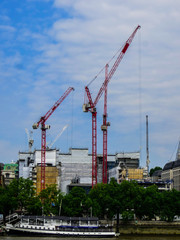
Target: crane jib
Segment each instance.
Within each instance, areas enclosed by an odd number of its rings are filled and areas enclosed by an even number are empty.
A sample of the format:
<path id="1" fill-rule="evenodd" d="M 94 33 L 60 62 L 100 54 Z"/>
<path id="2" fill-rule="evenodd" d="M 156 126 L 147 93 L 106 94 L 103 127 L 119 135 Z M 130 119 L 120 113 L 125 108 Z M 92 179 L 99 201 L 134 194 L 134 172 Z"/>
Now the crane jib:
<path id="1" fill-rule="evenodd" d="M 132 41 L 137 31 L 140 27 L 139 24 L 134 31 L 130 36 L 126 42 L 122 50 L 118 56 L 111 69 L 108 74 L 108 70 L 106 66 L 105 71 L 105 80 L 102 85 L 96 97 L 94 103 L 93 101 L 88 87 L 86 85 L 85 90 L 89 101 L 87 104 L 83 104 L 83 110 L 84 112 L 88 112 L 91 107 L 92 119 L 92 187 L 97 184 L 97 122 L 96 115 L 97 117 L 97 112 L 95 107 L 103 93 L 104 91 L 104 105 L 103 126 L 102 124 L 101 128 L 103 131 L 103 172 L 103 183 L 107 183 L 107 128 L 109 125 L 106 120 L 107 116 L 107 87 L 110 80 L 115 72 Z M 97 75 L 93 80 L 97 78 Z"/>

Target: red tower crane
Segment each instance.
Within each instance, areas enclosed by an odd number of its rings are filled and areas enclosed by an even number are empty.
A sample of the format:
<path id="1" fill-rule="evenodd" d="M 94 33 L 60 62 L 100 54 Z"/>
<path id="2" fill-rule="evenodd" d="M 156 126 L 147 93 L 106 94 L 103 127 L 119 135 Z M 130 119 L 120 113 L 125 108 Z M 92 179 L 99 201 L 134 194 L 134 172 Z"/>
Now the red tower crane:
<path id="1" fill-rule="evenodd" d="M 137 31 L 140 27 L 139 24 L 134 31 L 130 36 L 123 46 L 122 50 L 118 56 L 109 73 L 108 72 L 108 64 L 106 64 L 105 71 L 105 80 L 102 85 L 94 101 L 93 103 L 93 101 L 88 86 L 85 87 L 85 91 L 88 99 L 88 103 L 83 104 L 83 110 L 84 112 L 88 112 L 88 111 L 92 113 L 92 188 L 96 183 L 97 185 L 97 115 L 96 106 L 99 100 L 103 93 L 104 92 L 105 92 L 104 97 L 104 109 L 103 120 L 103 124 L 101 128 L 103 132 L 103 183 L 107 183 L 107 128 L 110 124 L 107 121 L 107 87 L 110 80 L 114 74 L 122 59 L 127 50 L 131 43 Z"/>
<path id="2" fill-rule="evenodd" d="M 45 189 L 45 172 L 46 154 L 46 130 L 50 128 L 50 125 L 46 125 L 45 123 L 47 120 L 57 108 L 70 93 L 75 88 L 69 87 L 56 103 L 52 106 L 50 110 L 43 116 L 42 116 L 38 122 L 33 124 L 33 129 L 37 129 L 41 123 L 41 190 Z"/>

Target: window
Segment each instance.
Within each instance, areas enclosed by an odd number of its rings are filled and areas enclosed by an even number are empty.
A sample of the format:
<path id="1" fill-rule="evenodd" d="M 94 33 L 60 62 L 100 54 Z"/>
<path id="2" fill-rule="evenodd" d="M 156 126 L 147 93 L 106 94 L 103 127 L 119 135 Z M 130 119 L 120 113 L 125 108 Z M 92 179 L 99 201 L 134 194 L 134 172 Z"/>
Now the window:
<path id="1" fill-rule="evenodd" d="M 7 179 L 8 178 L 10 177 L 10 173 L 6 173 L 5 175 Z"/>

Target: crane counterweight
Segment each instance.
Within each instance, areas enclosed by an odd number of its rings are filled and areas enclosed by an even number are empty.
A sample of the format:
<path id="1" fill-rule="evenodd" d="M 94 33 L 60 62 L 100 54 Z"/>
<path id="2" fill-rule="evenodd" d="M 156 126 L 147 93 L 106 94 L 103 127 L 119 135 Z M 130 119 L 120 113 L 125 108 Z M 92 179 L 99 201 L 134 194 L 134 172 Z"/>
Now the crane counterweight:
<path id="1" fill-rule="evenodd" d="M 34 123 L 32 127 L 34 129 L 38 129 L 39 125 L 36 123 Z"/>

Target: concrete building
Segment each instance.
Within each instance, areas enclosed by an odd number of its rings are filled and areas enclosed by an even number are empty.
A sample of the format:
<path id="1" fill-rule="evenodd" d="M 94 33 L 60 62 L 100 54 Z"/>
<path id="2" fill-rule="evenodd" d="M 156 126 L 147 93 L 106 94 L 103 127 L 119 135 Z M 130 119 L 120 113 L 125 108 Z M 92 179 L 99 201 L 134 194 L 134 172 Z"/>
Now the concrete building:
<path id="1" fill-rule="evenodd" d="M 127 152 L 123 152 L 121 153 L 117 153 L 115 157 L 116 159 L 116 163 L 119 163 L 117 164 L 122 165 L 126 167 L 127 168 L 135 169 L 139 168 L 140 156 L 140 152 L 131 152 L 125 153 Z"/>
<path id="2" fill-rule="evenodd" d="M 79 186 L 83 187 L 87 191 L 91 188 L 92 180 L 92 155 L 88 153 L 88 148 L 71 148 L 68 153 L 60 153 L 58 149 L 48 149 L 46 152 L 46 176 L 45 183 L 49 185 L 50 184 L 55 183 L 60 190 L 65 193 L 68 193 L 70 189 L 74 186 Z M 35 150 L 32 152 L 19 152 L 19 162 L 18 160 L 19 168 L 19 177 L 28 178 L 32 179 L 36 188 L 38 193 L 40 191 L 41 175 L 41 150 Z M 112 169 L 119 164 L 124 164 L 135 169 L 139 164 L 139 153 L 118 153 L 114 155 L 108 155 L 107 160 L 108 170 Z M 102 182 L 102 164 L 103 158 L 101 154 L 97 156 L 97 179 L 98 183 Z"/>
<path id="3" fill-rule="evenodd" d="M 18 168 L 19 174 L 19 178 L 21 177 L 26 179 L 27 178 L 31 178 L 31 174 L 32 170 L 35 165 L 34 164 L 34 158 L 35 160 L 34 152 L 19 152 Z"/>
<path id="4" fill-rule="evenodd" d="M 58 149 L 50 149 L 46 151 L 46 164 L 45 177 L 46 175 L 45 184 L 48 185 L 53 184 L 57 184 L 57 186 L 61 191 L 65 193 L 69 191 L 69 185 L 74 184 L 91 184 L 91 155 L 88 154 L 88 149 L 70 149 L 69 153 L 60 153 Z M 19 152 L 19 162 L 18 160 L 19 168 L 19 177 L 29 178 L 33 181 L 38 193 L 40 191 L 41 179 L 41 150 L 35 150 L 32 152 Z"/>
<path id="5" fill-rule="evenodd" d="M 120 183 L 124 180 L 142 180 L 146 176 L 145 171 L 146 173 L 145 169 L 141 169 L 139 168 L 140 154 L 139 152 L 133 152 L 129 153 L 117 153 L 115 156 L 115 166 L 108 170 L 108 178 L 110 182 L 111 178 L 115 178 L 118 183 Z"/>
<path id="6" fill-rule="evenodd" d="M 59 161 L 61 164 L 61 188 L 62 192 L 68 192 L 72 184 L 77 184 L 75 185 L 82 184 L 87 185 L 91 184 L 92 174 L 92 156 L 88 153 L 88 149 L 86 148 L 78 148 L 80 149 L 75 148 L 71 148 L 67 154 L 60 153 L 59 156 Z"/>
<path id="7" fill-rule="evenodd" d="M 163 181 L 166 181 L 170 183 L 170 188 L 173 189 L 173 188 L 179 191 L 180 191 L 180 159 L 179 159 L 175 161 L 169 162 L 166 164 L 165 165 L 161 174 L 161 177 Z"/>
<path id="8" fill-rule="evenodd" d="M 19 158 L 18 162 L 19 172 L 19 177 L 28 178 L 32 180 L 36 189 L 37 193 L 39 193 L 41 189 L 41 150 L 35 150 L 32 152 L 19 152 Z M 46 162 L 45 177 L 46 175 L 45 183 L 48 185 L 53 184 L 57 184 L 58 188 L 60 188 L 59 170 L 59 166 L 58 157 L 59 151 L 55 149 L 51 149 L 53 150 L 47 150 L 46 153 Z"/>
<path id="9" fill-rule="evenodd" d="M 151 177 L 153 183 L 154 182 L 162 180 L 161 179 L 162 170 L 158 170 L 154 172 Z"/>

